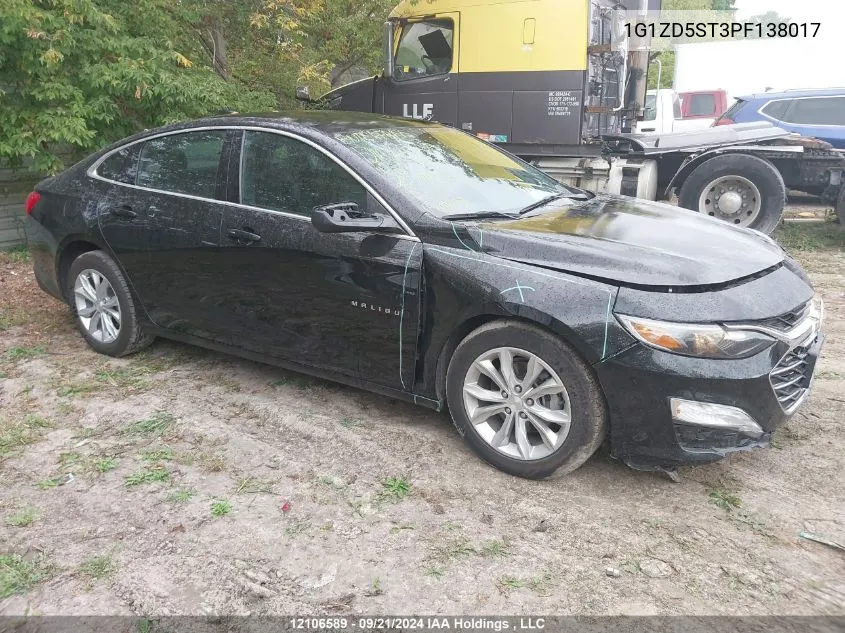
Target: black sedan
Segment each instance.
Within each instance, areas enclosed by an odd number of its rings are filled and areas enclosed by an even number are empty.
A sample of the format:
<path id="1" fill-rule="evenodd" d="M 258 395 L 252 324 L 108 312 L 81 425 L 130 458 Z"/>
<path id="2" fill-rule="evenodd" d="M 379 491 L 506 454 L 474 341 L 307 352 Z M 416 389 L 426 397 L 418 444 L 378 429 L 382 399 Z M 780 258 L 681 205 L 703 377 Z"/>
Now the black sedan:
<path id="1" fill-rule="evenodd" d="M 795 411 L 807 395 L 821 344 L 821 310 L 804 271 L 772 241 L 761 234 L 666 205 L 569 189 L 530 165 L 470 135 L 437 124 L 350 113 L 316 112 L 290 115 L 216 117 L 145 132 L 110 147 L 39 184 L 27 201 L 27 229 L 38 282 L 45 291 L 71 305 L 84 338 L 98 352 L 118 357 L 138 350 L 160 335 L 309 373 L 451 413 L 456 428 L 479 456 L 508 473 L 535 478 L 568 472 L 583 464 L 606 439 L 613 454 L 635 468 L 654 469 L 718 459 L 731 452 L 766 445 L 775 426 Z"/>

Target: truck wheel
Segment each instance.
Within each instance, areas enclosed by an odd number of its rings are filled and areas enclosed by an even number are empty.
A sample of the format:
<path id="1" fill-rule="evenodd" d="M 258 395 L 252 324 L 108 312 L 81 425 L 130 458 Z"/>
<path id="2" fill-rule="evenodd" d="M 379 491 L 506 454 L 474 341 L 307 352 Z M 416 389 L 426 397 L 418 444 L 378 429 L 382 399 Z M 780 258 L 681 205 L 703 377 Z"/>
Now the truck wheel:
<path id="1" fill-rule="evenodd" d="M 774 231 L 781 219 L 786 199 L 786 191 L 782 176 L 769 161 L 746 154 L 728 154 L 709 159 L 694 169 L 684 182 L 679 193 L 679 203 L 682 207 L 703 213 L 738 226 L 752 228 L 767 234 Z"/>

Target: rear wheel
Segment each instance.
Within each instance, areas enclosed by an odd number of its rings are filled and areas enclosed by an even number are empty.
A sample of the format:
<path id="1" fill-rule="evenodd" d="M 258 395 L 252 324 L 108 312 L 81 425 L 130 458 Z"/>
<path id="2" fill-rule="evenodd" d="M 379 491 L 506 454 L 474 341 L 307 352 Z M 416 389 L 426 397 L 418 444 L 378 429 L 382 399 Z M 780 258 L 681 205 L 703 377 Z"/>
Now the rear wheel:
<path id="1" fill-rule="evenodd" d="M 536 479 L 568 473 L 578 468 L 596 451 L 606 435 L 607 413 L 598 383 L 591 370 L 571 347 L 545 330 L 517 321 L 496 321 L 474 330 L 456 349 L 447 371 L 447 400 L 455 426 L 471 447 L 480 457 L 498 468 L 513 475 Z"/>
<path id="2" fill-rule="evenodd" d="M 90 251 L 79 256 L 70 266 L 67 286 L 70 294 L 70 303 L 76 317 L 77 325 L 89 345 L 99 353 L 119 357 L 135 352 L 152 342 L 153 338 L 145 334 L 137 316 L 137 311 L 127 283 L 117 264 L 102 251 Z"/>
<path id="3" fill-rule="evenodd" d="M 786 189 L 781 175 L 771 163 L 758 157 L 745 154 L 729 154 L 711 158 L 694 169 L 684 182 L 679 193 L 679 203 L 682 207 L 693 210 L 738 226 L 752 228 L 768 234 L 774 231 L 780 221 L 786 201 Z"/>

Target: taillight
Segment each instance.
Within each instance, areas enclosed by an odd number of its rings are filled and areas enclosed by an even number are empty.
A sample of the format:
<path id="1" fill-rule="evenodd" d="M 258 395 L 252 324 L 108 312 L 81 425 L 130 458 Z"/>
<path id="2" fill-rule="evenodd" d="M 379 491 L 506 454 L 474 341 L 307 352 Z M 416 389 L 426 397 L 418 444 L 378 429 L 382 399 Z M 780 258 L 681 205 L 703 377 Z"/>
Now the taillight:
<path id="1" fill-rule="evenodd" d="M 735 121 L 729 118 L 725 117 L 719 117 L 713 124 L 713 126 L 727 125 L 731 125 L 735 123 Z"/>
<path id="2" fill-rule="evenodd" d="M 41 198 L 40 193 L 33 191 L 27 196 L 25 203 L 25 210 L 26 214 L 30 214 Z"/>

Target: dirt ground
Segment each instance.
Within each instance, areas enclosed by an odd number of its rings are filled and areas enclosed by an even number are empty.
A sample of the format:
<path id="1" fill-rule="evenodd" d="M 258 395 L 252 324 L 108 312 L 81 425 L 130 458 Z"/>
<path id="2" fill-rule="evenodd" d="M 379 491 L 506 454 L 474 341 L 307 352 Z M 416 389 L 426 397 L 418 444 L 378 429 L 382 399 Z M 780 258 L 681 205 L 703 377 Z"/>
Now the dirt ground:
<path id="1" fill-rule="evenodd" d="M 845 240 L 829 223 L 789 225 L 776 235 L 804 263 L 825 303 L 827 339 L 812 395 L 797 415 L 777 433 L 773 448 L 735 455 L 717 464 L 681 469 L 679 484 L 657 474 L 636 472 L 600 453 L 574 474 L 553 482 L 528 481 L 502 474 L 473 457 L 444 415 L 378 396 L 216 353 L 164 341 L 135 356 L 115 361 L 91 352 L 74 329 L 69 309 L 39 291 L 23 254 L 0 257 L 0 614 L 288 614 L 292 613 L 493 614 L 845 614 L 845 552 L 798 537 L 808 531 L 845 544 Z"/>

